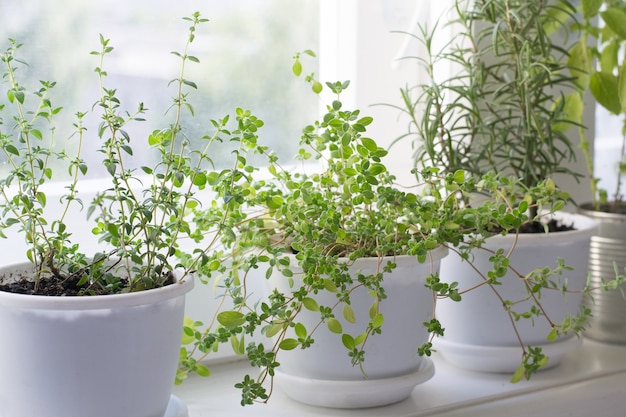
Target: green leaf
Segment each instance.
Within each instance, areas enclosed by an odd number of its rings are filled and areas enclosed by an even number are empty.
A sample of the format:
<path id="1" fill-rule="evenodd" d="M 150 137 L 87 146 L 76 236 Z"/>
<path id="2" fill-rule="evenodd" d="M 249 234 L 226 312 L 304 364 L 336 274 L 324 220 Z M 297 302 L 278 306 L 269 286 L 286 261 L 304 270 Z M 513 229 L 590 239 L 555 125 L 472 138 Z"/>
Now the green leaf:
<path id="1" fill-rule="evenodd" d="M 108 233 L 112 236 L 116 238 L 120 237 L 119 236 L 119 233 L 116 225 L 112 224 L 107 224 L 107 226 L 106 228 Z"/>
<path id="2" fill-rule="evenodd" d="M 457 170 L 454 174 L 453 179 L 454 177 L 454 181 L 458 184 L 463 184 L 465 181 L 465 171 L 461 170 Z"/>
<path id="3" fill-rule="evenodd" d="M 586 18 L 591 18 L 597 15 L 602 5 L 603 0 L 582 0 L 582 4 L 583 16 Z"/>
<path id="4" fill-rule="evenodd" d="M 618 94 L 618 78 L 612 74 L 603 72 L 594 72 L 590 78 L 590 90 L 598 103 L 614 114 L 619 114 L 621 110 L 621 105 Z"/>
<path id="5" fill-rule="evenodd" d="M 582 91 L 588 90 L 589 82 L 589 75 L 591 72 L 591 58 L 589 49 L 583 41 L 579 41 L 573 46 L 569 52 L 567 63 L 568 68 L 571 74 L 575 79 L 574 81 L 577 87 Z"/>
<path id="6" fill-rule="evenodd" d="M 296 59 L 293 64 L 292 67 L 292 71 L 294 75 L 299 76 L 301 75 L 302 71 L 302 63 L 299 61 L 301 60 Z"/>
<path id="7" fill-rule="evenodd" d="M 14 155 L 19 156 L 19 152 L 17 148 L 13 145 L 11 144 L 7 144 L 4 148 L 7 152 Z"/>
<path id="8" fill-rule="evenodd" d="M 183 334 L 181 343 L 182 345 L 186 345 L 192 343 L 195 339 L 194 335 L 195 333 L 193 328 L 186 326 L 183 329 Z"/>
<path id="9" fill-rule="evenodd" d="M 607 26 L 621 38 L 626 40 L 626 12 L 616 7 L 612 7 L 602 12 L 601 11 L 601 16 Z"/>
<path id="10" fill-rule="evenodd" d="M 358 174 L 357 170 L 355 168 L 351 167 L 347 167 L 343 169 L 343 174 L 347 176 L 354 176 Z"/>
<path id="11" fill-rule="evenodd" d="M 363 343 L 364 343 L 368 336 L 368 333 L 361 333 L 361 334 L 357 336 L 354 340 L 355 345 L 359 345 Z"/>
<path id="12" fill-rule="evenodd" d="M 202 187 L 206 185 L 207 181 L 207 177 L 204 173 L 200 172 L 201 173 L 196 173 L 193 177 L 193 184 L 197 186 Z"/>
<path id="13" fill-rule="evenodd" d="M 369 151 L 374 152 L 378 149 L 377 143 L 372 139 L 370 138 L 361 138 L 361 142 Z"/>
<path id="14" fill-rule="evenodd" d="M 342 342 L 345 347 L 349 350 L 353 350 L 356 348 L 356 344 L 354 339 L 351 335 L 347 334 L 343 334 L 342 337 Z"/>
<path id="15" fill-rule="evenodd" d="M 365 126 L 366 126 L 372 123 L 374 119 L 372 118 L 374 117 L 367 116 L 358 120 L 357 123 L 362 125 Z"/>
<path id="16" fill-rule="evenodd" d="M 148 143 L 150 146 L 154 146 L 159 144 L 163 141 L 163 136 L 159 130 L 154 130 L 148 137 Z"/>
<path id="17" fill-rule="evenodd" d="M 188 80 L 183 80 L 183 83 L 186 85 L 195 89 L 197 89 L 197 87 L 196 83 L 193 82 Z"/>
<path id="18" fill-rule="evenodd" d="M 383 325 L 384 321 L 384 317 L 382 313 L 377 313 L 373 319 L 372 320 L 372 324 L 373 328 L 377 329 L 381 327 Z"/>
<path id="19" fill-rule="evenodd" d="M 562 4 L 558 6 L 547 9 L 546 14 L 548 18 L 546 18 L 543 25 L 545 32 L 549 35 L 557 31 L 563 27 L 564 23 L 570 19 L 570 13 L 566 5 Z"/>
<path id="20" fill-rule="evenodd" d="M 284 202 L 283 198 L 279 196 L 272 196 L 267 202 L 268 208 L 273 209 L 277 209 L 281 207 Z"/>
<path id="21" fill-rule="evenodd" d="M 207 266 L 210 271 L 217 271 L 220 267 L 222 263 L 220 260 L 212 260 Z"/>
<path id="22" fill-rule="evenodd" d="M 621 104 L 621 111 L 622 113 L 626 112 L 626 60 L 621 67 L 619 71 L 618 80 L 618 92 L 619 100 Z"/>
<path id="23" fill-rule="evenodd" d="M 279 345 L 279 349 L 287 351 L 292 350 L 299 346 L 300 343 L 295 339 L 291 338 L 287 338 L 282 341 Z"/>
<path id="24" fill-rule="evenodd" d="M 617 41 L 613 41 L 604 46 L 601 52 L 599 60 L 600 64 L 601 71 L 608 73 L 613 73 L 614 68 L 616 68 L 618 64 L 618 60 L 619 44 Z"/>
<path id="25" fill-rule="evenodd" d="M 308 310 L 316 312 L 319 311 L 319 306 L 315 299 L 314 299 L 310 297 L 307 297 L 302 300 L 304 307 Z"/>
<path id="26" fill-rule="evenodd" d="M 556 341 L 556 340 L 558 336 L 558 332 L 556 328 L 552 328 L 546 338 L 548 341 L 552 342 Z"/>
<path id="27" fill-rule="evenodd" d="M 318 81 L 313 81 L 312 86 L 312 90 L 317 94 L 321 93 L 321 92 L 323 89 L 323 85 Z"/>
<path id="28" fill-rule="evenodd" d="M 344 304 L 342 313 L 344 318 L 350 323 L 354 323 L 356 322 L 356 318 L 354 310 L 347 304 Z"/>
<path id="29" fill-rule="evenodd" d="M 47 201 L 45 193 L 41 192 L 37 192 L 36 194 L 36 198 L 39 203 L 42 207 L 45 207 Z"/>
<path id="30" fill-rule="evenodd" d="M 573 125 L 571 122 L 582 124 L 582 120 L 584 107 L 582 96 L 577 92 L 559 97 L 555 103 L 554 107 L 559 107 L 564 99 L 562 110 L 562 114 L 558 115 L 558 119 L 566 120 L 565 121 L 554 123 L 554 130 L 557 131 L 564 132 L 570 129 Z"/>
<path id="31" fill-rule="evenodd" d="M 520 382 L 523 378 L 525 374 L 525 367 L 524 363 L 521 363 L 519 367 L 516 370 L 511 378 L 510 383 L 515 383 Z"/>
<path id="32" fill-rule="evenodd" d="M 219 323 L 226 327 L 234 327 L 239 326 L 245 323 L 245 316 L 243 313 L 236 311 L 225 311 L 218 314 L 217 319 Z"/>
<path id="33" fill-rule="evenodd" d="M 232 335 L 230 338 L 232 348 L 234 353 L 240 356 L 245 354 L 245 338 L 243 334 L 239 340 L 236 335 Z"/>
<path id="34" fill-rule="evenodd" d="M 111 163 L 110 163 L 106 165 L 106 168 L 108 172 L 111 176 L 115 176 L 116 170 L 116 165 Z"/>
<path id="35" fill-rule="evenodd" d="M 444 225 L 444 228 L 448 230 L 458 230 L 460 229 L 460 225 L 459 224 L 455 222 L 450 220 L 451 221 L 446 221 Z"/>
<path id="36" fill-rule="evenodd" d="M 265 336 L 269 337 L 270 338 L 274 336 L 280 332 L 285 326 L 282 324 L 272 324 L 272 325 L 265 329 Z"/>
<path id="37" fill-rule="evenodd" d="M 373 163 L 369 170 L 370 174 L 375 176 L 380 174 L 386 171 L 386 169 L 385 165 L 378 163 L 374 164 Z"/>
<path id="38" fill-rule="evenodd" d="M 324 287 L 326 291 L 333 293 L 337 293 L 338 291 L 337 287 L 334 282 L 330 279 L 326 278 L 325 280 L 324 278 Z"/>
<path id="39" fill-rule="evenodd" d="M 334 318 L 329 318 L 327 321 L 327 326 L 329 330 L 333 333 L 337 334 L 341 334 L 343 330 L 340 321 Z"/>
<path id="40" fill-rule="evenodd" d="M 199 363 L 196 363 L 195 371 L 197 375 L 201 376 L 202 377 L 207 377 L 211 374 L 209 370 L 206 366 Z"/>
<path id="41" fill-rule="evenodd" d="M 305 326 L 301 323 L 297 323 L 296 325 L 295 323 L 294 329 L 296 336 L 300 339 L 305 339 L 307 335 L 307 331 Z"/>
<path id="42" fill-rule="evenodd" d="M 372 319 L 378 314 L 379 310 L 379 305 L 378 301 L 375 302 L 371 304 L 369 311 L 369 315 L 370 319 Z"/>

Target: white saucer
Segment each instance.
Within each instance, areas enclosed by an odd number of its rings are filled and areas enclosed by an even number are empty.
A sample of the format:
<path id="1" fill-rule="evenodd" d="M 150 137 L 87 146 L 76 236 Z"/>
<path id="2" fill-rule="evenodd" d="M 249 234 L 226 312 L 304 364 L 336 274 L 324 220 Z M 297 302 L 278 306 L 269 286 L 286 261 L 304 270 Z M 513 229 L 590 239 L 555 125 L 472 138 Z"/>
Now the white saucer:
<path id="1" fill-rule="evenodd" d="M 423 358 L 420 366 L 415 372 L 400 376 L 381 379 L 375 379 L 352 381 L 319 380 L 289 375 L 277 371 L 276 381 L 289 398 L 310 405 L 334 408 L 361 408 L 381 406 L 401 401 L 409 397 L 416 386 L 430 379 L 434 375 L 435 369 L 433 362 L 428 358 Z"/>
<path id="2" fill-rule="evenodd" d="M 476 371 L 498 373 L 506 373 L 513 372 L 521 365 L 522 351 L 520 346 L 508 347 L 501 347 L 472 345 L 449 341 L 444 338 L 437 338 L 433 344 L 439 355 L 447 362 L 459 368 Z M 574 336 L 557 341 L 532 347 L 541 347 L 543 353 L 549 357 L 549 362 L 541 369 L 547 369 L 557 365 L 565 354 L 580 347 L 582 339 Z"/>
<path id="3" fill-rule="evenodd" d="M 188 411 L 186 405 L 176 396 L 172 395 L 168 404 L 164 417 L 188 417 Z"/>

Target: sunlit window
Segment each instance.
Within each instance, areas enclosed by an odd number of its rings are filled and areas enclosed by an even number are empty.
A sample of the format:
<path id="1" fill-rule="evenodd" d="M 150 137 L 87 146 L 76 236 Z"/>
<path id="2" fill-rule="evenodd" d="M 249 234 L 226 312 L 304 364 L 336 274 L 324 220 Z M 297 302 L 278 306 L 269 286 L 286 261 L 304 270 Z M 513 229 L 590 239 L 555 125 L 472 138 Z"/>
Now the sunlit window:
<path id="1" fill-rule="evenodd" d="M 19 55 L 30 67 L 20 69 L 22 80 L 29 90 L 36 88 L 40 79 L 56 81 L 57 85 L 52 95 L 53 105 L 65 108 L 56 124 L 58 146 L 66 148 L 73 143 L 66 140 L 72 135 L 75 112 L 91 112 L 93 103 L 98 99 L 98 80 L 94 71 L 99 59 L 89 53 L 100 48 L 99 35 L 109 38 L 114 50 L 105 63 L 107 88 L 116 88 L 124 108 L 132 112 L 141 101 L 148 110 L 145 121 L 127 128 L 137 147 L 146 140 L 148 132 L 166 126 L 173 89 L 168 89 L 168 82 L 178 76 L 179 62 L 170 52 L 182 50 L 186 41 L 188 22 L 181 19 L 197 11 L 210 20 L 198 29 L 191 53 L 200 59 L 200 64 L 190 65 L 186 77 L 198 84 L 198 91 L 191 92 L 196 115 L 192 123 L 188 121 L 186 134 L 192 139 L 209 133 L 211 119 L 220 119 L 238 107 L 249 109 L 266 123 L 261 138 L 286 158 L 294 155 L 302 127 L 317 118 L 318 100 L 302 82 L 291 74 L 292 55 L 304 49 L 317 49 L 319 41 L 318 1 L 308 0 L 239 0 L 235 2 L 219 0 L 132 0 L 85 1 L 81 0 L 3 0 L 0 4 L 0 49 L 5 50 L 8 46 L 7 38 L 12 38 L 23 44 Z M 88 161 L 96 157 L 98 116 L 93 114 L 85 121 L 88 128 L 87 146 L 82 156 Z M 228 161 L 228 149 L 224 148 L 215 155 L 214 162 Z M 91 163 L 89 176 L 96 177 L 104 172 L 100 165 Z M 135 156 L 139 165 L 152 155 L 146 152 Z M 311 60 L 309 69 L 315 70 L 316 61 Z"/>

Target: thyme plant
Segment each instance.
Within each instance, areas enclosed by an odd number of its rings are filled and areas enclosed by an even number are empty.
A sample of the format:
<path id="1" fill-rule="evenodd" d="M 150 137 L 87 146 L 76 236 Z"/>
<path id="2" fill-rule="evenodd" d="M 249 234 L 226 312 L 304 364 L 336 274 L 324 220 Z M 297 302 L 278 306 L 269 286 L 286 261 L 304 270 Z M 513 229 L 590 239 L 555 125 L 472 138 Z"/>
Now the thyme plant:
<path id="1" fill-rule="evenodd" d="M 184 19 L 190 24 L 184 50 L 172 53 L 180 60 L 180 74 L 169 83 L 174 90 L 172 106 L 169 111 L 170 118 L 161 129 L 153 131 L 141 144 L 142 150 L 148 145 L 158 156 L 153 166 L 131 167 L 132 159 L 140 143 L 127 132 L 129 124 L 143 121 L 147 109 L 141 102 L 133 113 L 124 111 L 117 89 L 108 85 L 105 60 L 113 51 L 110 40 L 100 35 L 100 49 L 91 53 L 100 60 L 96 70 L 100 95 L 90 112 L 77 112 L 74 132 L 64 150 L 56 150 L 55 117 L 63 110 L 54 106 L 51 96 L 56 83 L 43 81 L 37 90 L 31 92 L 20 82 L 19 73 L 26 64 L 17 56 L 22 44 L 9 39 L 9 47 L 0 57 L 4 67 L 2 91 L 9 101 L 0 107 L 0 147 L 10 171 L 0 180 L 0 232 L 3 238 L 7 229 L 14 228 L 28 243 L 27 258 L 34 266 L 34 276 L 29 285 L 19 292 L 58 295 L 89 295 L 139 291 L 163 286 L 174 282 L 173 272 L 178 263 L 173 257 L 182 238 L 193 236 L 193 231 L 185 217 L 199 203 L 194 193 L 205 188 L 211 175 L 211 147 L 224 132 L 221 125 L 215 122 L 215 132 L 202 137 L 202 148 L 193 150 L 186 135 L 182 119 L 183 112 L 195 113 L 187 94 L 197 86 L 185 77 L 186 66 L 199 60 L 188 52 L 198 25 L 206 21 L 197 12 Z M 81 201 L 81 180 L 90 168 L 80 155 L 86 141 L 100 140 L 99 155 L 108 175 L 109 185 L 90 202 Z M 103 251 L 93 254 L 82 253 L 78 242 L 73 242 L 68 217 L 72 207 L 83 209 L 94 222 L 91 228 L 103 244 Z M 56 179 L 65 180 L 64 172 L 70 173 L 66 193 L 60 198 L 61 212 L 59 218 L 49 218 L 47 186 Z M 189 268 L 200 266 L 209 261 L 210 243 L 204 250 L 200 250 Z M 100 123 L 96 132 L 87 131 L 84 121 L 90 116 L 99 117 Z M 218 228 L 221 219 L 215 219 L 211 226 Z M 69 148 L 76 149 L 75 155 L 68 152 Z"/>
<path id="2" fill-rule="evenodd" d="M 261 145 L 260 132 L 242 139 L 241 149 L 266 155 L 268 165 L 266 175 L 247 164 L 245 155 L 239 155 L 233 198 L 243 202 L 227 221 L 229 233 L 222 236 L 222 260 L 198 272 L 217 280 L 225 305 L 209 324 L 187 320 L 178 378 L 180 383 L 203 357 L 227 342 L 238 354 L 246 355 L 251 365 L 260 371 L 255 375 L 247 375 L 236 385 L 242 392 L 242 405 L 267 400 L 271 394 L 275 372 L 280 365 L 280 351 L 308 348 L 315 343 L 316 332 L 327 331 L 337 334 L 337 343 L 345 348 L 346 360 L 367 374 L 367 341 L 374 337 L 385 337 L 384 317 L 378 307 L 386 301 L 385 278 L 395 267 L 395 262 L 382 260 L 387 256 L 410 255 L 425 263 L 431 249 L 446 245 L 469 259 L 471 250 L 481 247 L 487 237 L 521 228 L 533 206 L 551 211 L 562 207 L 561 193 L 549 179 L 530 187 L 520 182 L 488 173 L 478 179 L 461 170 L 444 174 L 437 168 L 424 168 L 416 174 L 423 187 L 411 191 L 398 188 L 385 163 L 387 151 L 366 134 L 373 119 L 360 111 L 345 108 L 341 96 L 349 82 L 325 83 L 334 98 L 321 119 L 304 128 L 296 158 L 302 165 L 293 170 L 281 163 L 268 148 Z M 543 288 L 560 288 L 558 276 L 566 266 L 536 270 L 525 278 L 533 307 L 527 311 L 516 311 L 519 300 L 502 300 L 514 326 L 520 320 L 546 318 L 540 295 Z M 353 291 L 364 286 L 371 296 L 370 316 L 358 333 L 347 332 L 340 320 L 354 321 L 355 315 L 350 302 Z M 464 292 L 456 282 L 444 282 L 434 273 L 426 279 L 425 286 L 438 298 L 446 297 L 462 302 Z M 516 378 L 530 375 L 547 361 L 540 349 L 530 349 L 519 339 L 523 360 Z M 490 285 L 497 291 L 499 281 L 510 269 L 507 252 L 492 253 L 493 270 L 485 272 L 483 285 Z M 288 292 L 275 290 L 261 299 L 251 291 L 251 281 L 276 276 L 290 284 Z M 349 265 L 361 257 L 378 258 L 381 270 L 374 274 L 354 276 L 348 273 Z M 559 323 L 551 322 L 553 331 L 550 337 L 579 330 L 585 314 Z M 199 230 L 211 219 L 222 217 L 220 206 L 197 211 L 196 223 Z M 440 323 L 433 314 L 432 320 L 423 323 L 434 338 L 444 334 L 445 323 Z M 464 203 L 466 197 L 478 192 L 490 195 L 482 204 L 471 206 Z M 332 294 L 337 301 L 331 305 L 320 305 L 313 296 L 321 292 Z M 303 313 L 319 315 L 319 322 L 313 327 L 304 326 L 300 318 Z M 317 94 L 322 86 L 312 73 L 304 77 Z M 432 355 L 432 338 L 415 353 L 421 355 Z M 302 76 L 301 56 L 296 54 L 295 75 Z"/>

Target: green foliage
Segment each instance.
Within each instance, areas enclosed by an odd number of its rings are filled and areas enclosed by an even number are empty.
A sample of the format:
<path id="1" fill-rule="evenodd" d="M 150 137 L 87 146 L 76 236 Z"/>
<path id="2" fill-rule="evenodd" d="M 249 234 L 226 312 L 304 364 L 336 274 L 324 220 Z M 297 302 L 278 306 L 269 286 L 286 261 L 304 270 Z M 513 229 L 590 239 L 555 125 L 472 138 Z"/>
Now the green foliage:
<path id="1" fill-rule="evenodd" d="M 199 61 L 188 52 L 198 26 L 207 20 L 196 13 L 185 19 L 189 24 L 184 51 L 172 53 L 180 62 L 180 74 L 168 84 L 174 90 L 173 103 L 162 129 L 151 133 L 147 143 L 160 156 L 154 166 L 142 167 L 140 171 L 130 168 L 129 160 L 136 152 L 134 148 L 137 139 L 132 139 L 127 132 L 129 124 L 142 122 L 148 109 L 140 102 L 132 114 L 122 110 L 124 106 L 116 89 L 107 85 L 106 58 L 115 51 L 109 39 L 100 35 L 100 49 L 90 53 L 100 61 L 95 69 L 100 96 L 93 106 L 92 114 L 76 113 L 75 134 L 68 140 L 76 143 L 77 155 L 71 156 L 64 151 L 55 151 L 55 118 L 62 110 L 54 106 L 51 96 L 56 84 L 45 80 L 32 92 L 19 81 L 19 72 L 25 64 L 17 55 L 22 44 L 10 39 L 8 49 L 0 55 L 4 69 L 1 87 L 9 102 L 0 109 L 0 148 L 8 162 L 9 174 L 0 180 L 0 233 L 4 238 L 6 229 L 16 228 L 28 244 L 27 257 L 35 266 L 37 284 L 50 277 L 77 281 L 81 287 L 79 294 L 104 294 L 146 290 L 171 283 L 171 274 L 178 265 L 173 259 L 181 238 L 190 237 L 199 238 L 186 217 L 199 204 L 194 192 L 206 188 L 211 177 L 214 187 L 222 186 L 226 195 L 230 187 L 232 172 L 224 170 L 219 177 L 205 168 L 212 166 L 210 158 L 211 145 L 230 135 L 222 121 L 213 123 L 214 132 L 205 137 L 201 149 L 190 148 L 181 120 L 183 112 L 195 113 L 187 98 L 190 90 L 196 89 L 195 83 L 185 77 L 185 66 Z M 81 201 L 78 184 L 89 168 L 80 153 L 87 136 L 84 119 L 90 115 L 101 118 L 95 139 L 100 138 L 100 160 L 96 164 L 104 166 L 109 177 L 109 185 L 90 202 Z M 71 206 L 86 207 L 87 216 L 95 222 L 90 228 L 111 250 L 93 255 L 81 253 L 79 245 L 73 242 L 67 224 Z M 59 218 L 48 219 L 46 209 L 49 203 L 44 185 L 63 176 L 64 171 L 70 174 L 66 193 L 61 198 L 62 211 Z M 195 267 L 215 267 L 215 257 L 208 252 L 213 245 L 209 244 L 206 248 L 197 251 L 185 274 Z M 216 218 L 203 225 L 205 230 L 218 229 L 221 219 Z M 205 373 L 204 368 L 195 364 L 190 366 L 200 373 Z M 253 130 L 248 125 L 241 130 Z"/>
<path id="2" fill-rule="evenodd" d="M 197 271 L 209 277 L 224 273 L 219 282 L 231 307 L 217 315 L 217 325 L 208 325 L 204 334 L 193 336 L 195 346 L 212 346 L 218 340 L 254 335 L 272 339 L 267 345 L 250 343 L 245 352 L 252 366 L 260 368 L 255 378 L 248 375 L 237 386 L 242 389 L 242 405 L 265 400 L 271 395 L 272 380 L 282 351 L 307 348 L 314 344 L 317 332 L 329 330 L 346 349 L 346 360 L 366 372 L 367 342 L 373 337 L 384 337 L 385 317 L 379 310 L 380 303 L 386 301 L 385 278 L 396 266 L 393 256 L 410 255 L 422 262 L 427 262 L 429 251 L 441 246 L 449 246 L 468 259 L 471 249 L 481 247 L 487 237 L 518 228 L 528 220 L 528 209 L 541 207 L 549 211 L 562 207 L 562 194 L 549 179 L 529 187 L 518 181 L 489 173 L 477 179 L 463 170 L 442 173 L 439 169 L 426 167 L 415 175 L 421 185 L 419 193 L 399 189 L 385 162 L 387 151 L 366 133 L 373 119 L 357 110 L 346 109 L 340 98 L 350 82 L 325 83 L 332 95 L 323 117 L 303 129 L 297 158 L 303 162 L 302 169 L 288 169 L 282 166 L 272 152 L 262 145 L 257 131 L 241 137 L 243 144 L 236 172 L 246 172 L 237 176 L 227 196 L 220 187 L 213 187 L 219 196 L 229 201 L 228 206 L 214 206 L 196 211 L 195 223 L 199 231 L 214 218 L 224 218 L 222 240 L 224 260 L 218 270 L 204 268 Z M 248 281 L 259 276 L 284 278 L 286 287 L 273 291 L 267 298 L 258 300 L 250 293 Z M 434 270 L 426 285 L 439 297 L 462 301 L 462 292 L 457 282 L 441 282 Z M 371 298 L 367 320 L 360 319 L 351 302 L 351 296 L 356 289 L 365 289 Z M 355 260 L 364 257 L 379 259 L 377 271 L 354 274 L 350 269 Z M 507 269 L 507 254 L 494 254 L 494 276 L 485 277 L 485 285 L 493 284 Z M 246 151 L 264 155 L 268 162 L 267 175 L 247 164 Z M 424 326 L 435 336 L 444 334 L 444 327 L 434 318 Z M 465 204 L 468 197 L 479 193 L 491 196 L 475 206 Z M 328 292 L 335 301 L 324 306 L 315 295 Z M 433 342 L 429 339 L 415 354 L 430 355 Z M 301 54 L 296 54 L 294 74 L 302 76 Z M 303 315 L 316 317 L 314 326 L 304 325 Z M 309 84 L 319 83 L 312 74 L 303 78 Z M 236 342 L 234 350 L 241 352 L 241 342 Z M 347 324 L 357 324 L 357 330 L 349 330 Z"/>
<path id="3" fill-rule="evenodd" d="M 440 22 L 432 28 L 420 26 L 417 33 L 404 34 L 420 42 L 426 54 L 404 58 L 414 60 L 427 75 L 427 81 L 401 90 L 404 106 L 397 108 L 410 118 L 408 132 L 396 141 L 413 139 L 417 171 L 435 165 L 445 176 L 465 172 L 465 181 L 473 180 L 485 187 L 473 190 L 492 198 L 505 183 L 508 195 L 516 195 L 501 212 L 511 211 L 500 220 L 502 234 L 518 230 L 524 221 L 536 221 L 542 209 L 561 210 L 568 195 L 558 190 L 551 177 L 560 173 L 577 178 L 581 175 L 569 169 L 565 164 L 575 158 L 575 146 L 565 133 L 573 127 L 582 128 L 583 102 L 579 90 L 589 84 L 588 67 L 592 57 L 587 55 L 585 42 L 576 45 L 570 53 L 553 36 L 558 31 L 577 35 L 578 26 L 567 26 L 575 17 L 576 9 L 567 1 L 482 0 L 476 1 L 457 0 L 449 15 L 452 21 Z M 500 250 L 490 255 L 491 270 L 483 272 L 484 285 L 490 285 L 513 323 L 523 320 L 547 320 L 552 329 L 549 340 L 568 333 L 580 333 L 590 312 L 583 309 L 578 316 L 566 318 L 562 323 L 554 323 L 542 306 L 541 295 L 544 291 L 568 291 L 567 282 L 560 280 L 561 273 L 569 268 L 559 261 L 556 267 L 541 267 L 522 277 L 509 262 L 510 253 Z M 517 381 L 535 372 L 548 361 L 539 348 L 528 347 L 519 339 L 524 359 L 512 380 Z M 502 279 L 509 275 L 517 276 L 526 288 L 526 296 L 519 300 L 506 300 L 497 291 Z M 455 283 L 444 282 L 434 274 L 426 283 L 433 290 L 461 303 L 464 294 L 474 288 L 462 289 Z M 463 259 L 472 261 L 471 251 L 482 245 L 466 237 L 456 248 Z M 617 74 L 609 86 L 602 82 L 602 90 L 610 90 L 616 97 L 608 99 L 614 107 L 621 107 L 617 94 L 620 89 Z M 474 194 L 461 195 L 465 209 L 482 204 L 482 199 Z M 589 19 L 600 10 L 598 1 L 582 1 Z M 431 332 L 441 335 L 443 330 L 438 323 L 425 323 Z M 624 277 L 617 274 L 611 285 L 623 282 Z M 499 173 L 502 177 L 494 184 L 491 172 Z M 423 354 L 431 354 L 430 346 L 424 346 Z M 613 20 L 618 21 L 617 13 L 611 12 Z M 530 306 L 521 311 L 516 310 L 521 305 Z M 447 185 L 447 192 L 456 191 Z M 528 211 L 528 217 L 519 216 Z"/>
<path id="4" fill-rule="evenodd" d="M 564 21 L 576 12 L 567 1 L 482 0 L 477 2 L 458 0 L 452 13 L 451 30 L 454 34 L 441 50 L 436 50 L 440 28 L 420 27 L 417 34 L 409 34 L 424 46 L 426 55 L 412 57 L 428 75 L 428 82 L 403 89 L 404 106 L 399 109 L 410 117 L 409 132 L 398 140 L 413 139 L 417 167 L 438 166 L 448 173 L 463 170 L 476 179 L 491 170 L 520 180 L 524 187 L 532 187 L 558 173 L 579 177 L 565 165 L 575 158 L 575 147 L 565 133 L 570 128 L 577 125 L 581 106 L 577 103 L 573 77 L 566 72 L 567 55 L 560 44 L 552 39 L 551 33 L 565 26 Z M 442 65 L 445 71 L 437 71 Z"/>
<path id="5" fill-rule="evenodd" d="M 581 147 L 584 151 L 591 183 L 594 209 L 615 212 L 623 199 L 621 188 L 626 158 L 626 62 L 624 58 L 626 51 L 626 5 L 623 1 L 605 0 L 581 0 L 583 22 L 572 22 L 572 29 L 580 33 L 580 38 L 570 51 L 569 69 L 572 75 L 576 77 L 580 96 L 589 90 L 597 103 L 622 120 L 620 164 L 616 172 L 616 187 L 611 194 L 597 186 L 600 179 L 594 176 L 594 164 L 591 155 L 590 143 L 586 139 L 584 129 L 580 129 Z"/>

